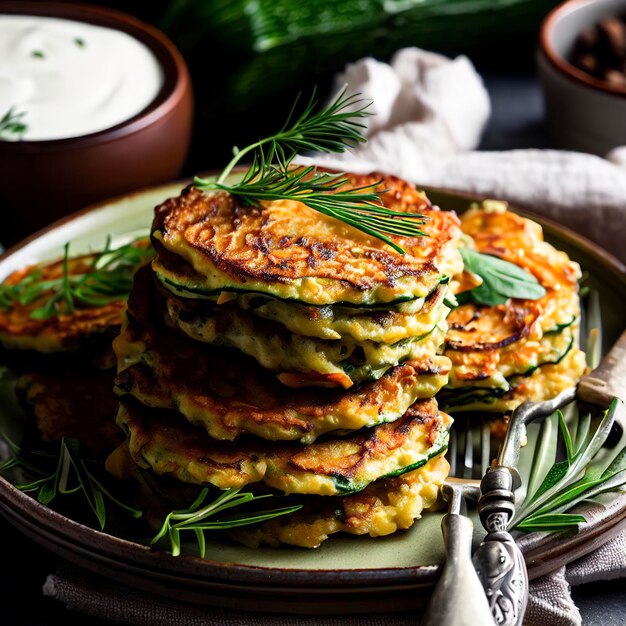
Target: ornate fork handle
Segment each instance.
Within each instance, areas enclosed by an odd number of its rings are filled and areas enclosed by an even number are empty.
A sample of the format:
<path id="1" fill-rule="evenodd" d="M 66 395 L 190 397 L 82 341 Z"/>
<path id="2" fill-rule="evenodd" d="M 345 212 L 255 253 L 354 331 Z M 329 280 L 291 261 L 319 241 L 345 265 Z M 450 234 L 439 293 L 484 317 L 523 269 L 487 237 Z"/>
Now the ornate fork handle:
<path id="1" fill-rule="evenodd" d="M 520 486 L 520 477 L 515 468 L 518 464 L 521 446 L 526 434 L 526 426 L 535 419 L 546 416 L 577 398 L 607 408 L 614 395 L 626 400 L 626 331 L 624 331 L 618 341 L 593 372 L 584 376 L 577 387 L 568 389 L 551 400 L 538 403 L 525 403 L 514 411 L 495 465 L 488 470 L 481 482 L 481 496 L 478 503 L 478 511 L 487 535 L 474 554 L 473 563 L 487 595 L 492 613 L 497 624 L 504 626 L 521 626 L 528 599 L 528 580 L 526 566 L 522 554 L 514 540 L 506 529 L 515 512 L 515 502 L 513 490 Z"/>
<path id="2" fill-rule="evenodd" d="M 514 513 L 513 477 L 507 467 L 498 466 L 488 470 L 481 482 L 481 497 L 478 504 L 478 509 L 481 521 L 488 534 L 475 552 L 473 559 L 474 566 L 485 591 L 495 623 L 504 626 L 517 626 L 522 624 L 528 600 L 528 580 L 525 562 L 522 553 L 511 535 L 506 529 Z"/>

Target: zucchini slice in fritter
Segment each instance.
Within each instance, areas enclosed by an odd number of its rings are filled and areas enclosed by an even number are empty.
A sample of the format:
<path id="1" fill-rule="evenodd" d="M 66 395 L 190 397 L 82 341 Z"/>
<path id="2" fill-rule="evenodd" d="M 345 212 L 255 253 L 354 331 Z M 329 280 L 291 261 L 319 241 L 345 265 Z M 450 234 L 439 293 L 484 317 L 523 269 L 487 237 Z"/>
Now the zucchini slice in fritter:
<path id="1" fill-rule="evenodd" d="M 286 494 L 340 495 L 359 491 L 376 480 L 409 472 L 424 465 L 447 448 L 451 419 L 439 411 L 434 400 L 417 401 L 400 420 L 361 430 L 344 437 L 320 440 L 308 445 L 248 440 L 238 443 L 218 442 L 208 437 L 204 431 L 185 422 L 177 413 L 146 408 L 133 400 L 122 400 L 116 421 L 127 433 L 130 454 L 137 465 L 191 484 L 210 484 L 225 489 L 260 483 Z"/>

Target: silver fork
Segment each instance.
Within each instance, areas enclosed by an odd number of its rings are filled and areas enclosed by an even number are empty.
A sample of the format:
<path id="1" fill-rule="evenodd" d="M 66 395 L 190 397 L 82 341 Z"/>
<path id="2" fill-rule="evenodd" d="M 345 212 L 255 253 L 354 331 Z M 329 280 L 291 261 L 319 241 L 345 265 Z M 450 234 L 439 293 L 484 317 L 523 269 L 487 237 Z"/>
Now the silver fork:
<path id="1" fill-rule="evenodd" d="M 591 373 L 585 375 L 577 386 L 566 390 L 550 401 L 535 403 L 525 403 L 516 409 L 511 417 L 504 440 L 493 466 L 489 466 L 491 455 L 491 438 L 488 422 L 482 421 L 479 428 L 468 420 L 463 425 L 458 417 L 450 439 L 448 456 L 451 466 L 450 478 L 445 483 L 442 494 L 450 506 L 442 524 L 446 554 L 446 560 L 421 626 L 472 626 L 492 624 L 515 626 L 522 623 L 528 598 L 528 580 L 523 555 L 506 528 L 515 511 L 514 491 L 520 486 L 521 481 L 516 468 L 528 423 L 548 415 L 576 400 L 606 409 L 613 398 L 626 399 L 626 330 L 611 350 Z M 477 501 L 482 524 L 488 534 L 471 558 L 472 522 L 466 515 L 466 500 Z M 626 429 L 626 410 L 622 401 L 615 418 Z"/>
<path id="2" fill-rule="evenodd" d="M 442 529 L 446 554 L 446 559 L 442 567 L 441 574 L 420 626 L 480 626 L 494 623 L 491 611 L 483 586 L 472 561 L 472 547 L 473 523 L 467 515 L 467 501 L 477 502 L 480 495 L 480 480 L 489 466 L 491 455 L 491 431 L 488 420 L 482 419 L 478 425 L 469 418 L 457 418 L 451 432 L 447 456 L 451 468 L 449 477 L 442 489 L 443 497 L 448 503 L 448 512 L 442 519 Z"/>
<path id="3" fill-rule="evenodd" d="M 517 469 L 521 448 L 526 436 L 526 426 L 534 420 L 547 416 L 575 401 L 607 409 L 614 398 L 621 399 L 613 419 L 622 429 L 626 427 L 626 411 L 624 403 L 626 396 L 626 330 L 614 346 L 593 371 L 583 376 L 577 386 L 566 390 L 551 400 L 537 403 L 526 402 L 516 409 L 511 417 L 505 438 L 494 465 L 489 467 L 480 484 L 481 495 L 478 504 L 480 518 L 487 535 L 476 551 L 473 561 L 484 588 L 497 623 L 503 626 L 517 626 L 522 624 L 528 597 L 528 579 L 523 555 L 506 529 L 515 512 L 514 491 L 522 484 Z"/>

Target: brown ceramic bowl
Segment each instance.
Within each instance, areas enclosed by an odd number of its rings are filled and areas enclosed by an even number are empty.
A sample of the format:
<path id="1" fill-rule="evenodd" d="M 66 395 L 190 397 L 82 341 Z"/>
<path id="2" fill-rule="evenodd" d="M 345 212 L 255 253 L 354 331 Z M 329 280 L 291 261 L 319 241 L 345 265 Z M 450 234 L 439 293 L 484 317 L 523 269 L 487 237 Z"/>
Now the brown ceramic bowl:
<path id="1" fill-rule="evenodd" d="M 150 48 L 162 66 L 165 79 L 160 92 L 149 106 L 135 116 L 110 128 L 83 136 L 56 140 L 36 141 L 0 142 L 0 241 L 6 246 L 63 216 L 94 202 L 142 187 L 173 179 L 179 175 L 186 157 L 191 136 L 193 103 L 190 76 L 184 60 L 171 41 L 156 29 L 128 15 L 106 8 L 80 4 L 31 1 L 0 2 L 0 14 L 40 15 L 76 20 L 124 31 L 142 42 Z"/>
<path id="2" fill-rule="evenodd" d="M 553 10 L 546 18 L 541 28 L 538 58 L 538 68 L 544 91 L 549 128 L 557 144 L 563 148 L 597 154 L 603 156 L 616 147 L 626 144 L 626 89 L 599 80 L 573 66 L 568 60 L 579 34 L 584 30 L 608 17 L 626 14 L 626 0 L 568 0 Z"/>

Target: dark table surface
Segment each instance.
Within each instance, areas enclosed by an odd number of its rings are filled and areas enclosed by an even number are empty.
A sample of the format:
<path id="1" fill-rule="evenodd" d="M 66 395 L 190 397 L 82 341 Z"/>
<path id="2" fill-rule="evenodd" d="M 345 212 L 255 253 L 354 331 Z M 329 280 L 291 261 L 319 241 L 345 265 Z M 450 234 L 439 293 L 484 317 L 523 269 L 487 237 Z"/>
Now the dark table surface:
<path id="1" fill-rule="evenodd" d="M 0 518 L 0 535 L 2 539 L 0 575 L 0 600 L 2 607 L 0 626 L 54 626 L 61 624 L 68 626 L 103 626 L 109 623 L 68 611 L 58 602 L 43 596 L 41 590 L 47 575 L 56 569 L 59 559 L 22 536 Z M 543 104 L 539 86 L 533 74 L 524 73 L 516 76 L 488 75 L 485 81 L 491 97 L 493 110 L 491 119 L 483 138 L 481 149 L 490 150 L 500 150 L 532 147 L 537 148 L 552 147 L 543 122 Z M 584 626 L 626 626 L 626 581 L 619 580 L 590 584 L 574 589 L 573 596 L 582 614 Z"/>

